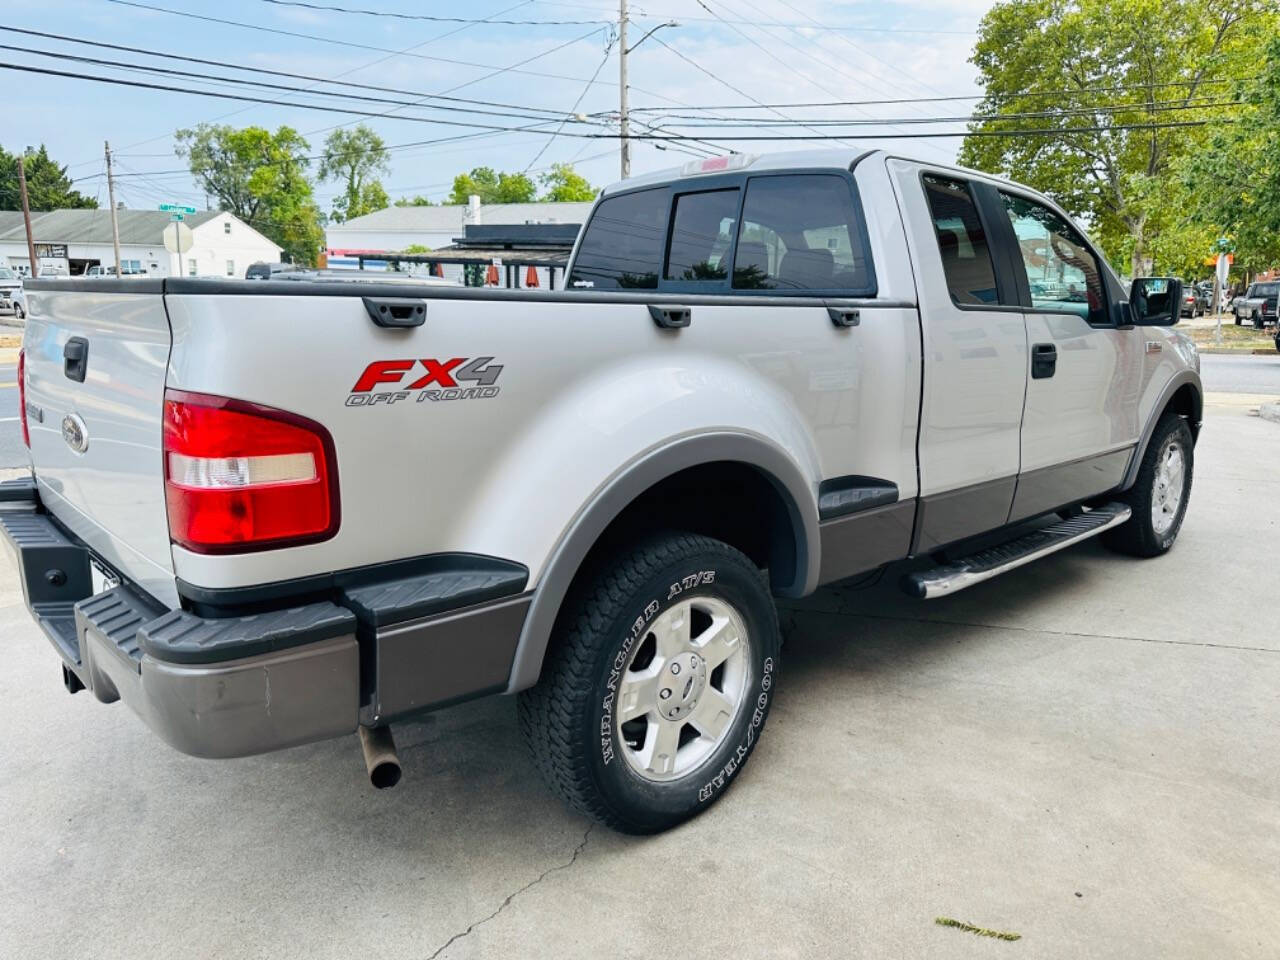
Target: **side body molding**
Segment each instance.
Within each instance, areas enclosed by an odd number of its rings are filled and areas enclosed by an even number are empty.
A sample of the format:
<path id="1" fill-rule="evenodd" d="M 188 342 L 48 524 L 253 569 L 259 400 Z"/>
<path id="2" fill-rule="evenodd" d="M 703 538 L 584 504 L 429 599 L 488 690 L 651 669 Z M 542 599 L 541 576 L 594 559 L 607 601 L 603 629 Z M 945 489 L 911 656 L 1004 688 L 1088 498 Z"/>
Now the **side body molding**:
<path id="1" fill-rule="evenodd" d="M 1198 438 L 1203 408 L 1203 388 L 1199 374 L 1190 369 L 1182 369 L 1172 376 L 1161 392 L 1157 401 L 1149 413 L 1140 438 L 1118 489 L 1122 491 L 1130 489 L 1136 481 L 1139 469 L 1156 426 L 1161 416 L 1177 392 L 1187 385 L 1191 385 L 1194 393 L 1194 408 L 1190 424 L 1193 439 Z"/>
<path id="2" fill-rule="evenodd" d="M 554 623 L 568 588 L 586 556 L 604 530 L 638 496 L 663 479 L 689 467 L 718 462 L 739 462 L 755 468 L 772 484 L 787 507 L 795 543 L 795 573 L 790 582 L 773 584 L 776 593 L 797 598 L 813 591 L 817 585 L 821 559 L 815 482 L 807 479 L 790 457 L 779 447 L 755 434 L 727 431 L 683 437 L 641 455 L 606 482 L 576 518 L 556 546 L 539 582 L 517 646 L 507 692 L 513 693 L 536 684 Z"/>

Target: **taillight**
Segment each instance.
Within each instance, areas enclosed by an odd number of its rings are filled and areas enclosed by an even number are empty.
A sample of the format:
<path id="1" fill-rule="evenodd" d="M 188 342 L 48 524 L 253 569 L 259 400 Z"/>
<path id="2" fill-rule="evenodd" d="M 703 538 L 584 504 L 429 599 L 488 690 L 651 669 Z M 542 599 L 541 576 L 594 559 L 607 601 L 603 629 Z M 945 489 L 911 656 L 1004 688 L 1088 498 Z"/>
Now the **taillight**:
<path id="1" fill-rule="evenodd" d="M 30 448 L 30 440 L 25 397 L 25 348 L 19 350 L 17 366 L 18 396 L 19 416 L 23 441 L 26 446 Z"/>
<path id="2" fill-rule="evenodd" d="M 235 553 L 309 543 L 330 538 L 339 526 L 339 502 L 335 452 L 331 437 L 322 425 L 284 411 L 221 397 L 167 390 L 164 403 L 163 446 L 167 511 L 172 541 L 199 553 Z"/>

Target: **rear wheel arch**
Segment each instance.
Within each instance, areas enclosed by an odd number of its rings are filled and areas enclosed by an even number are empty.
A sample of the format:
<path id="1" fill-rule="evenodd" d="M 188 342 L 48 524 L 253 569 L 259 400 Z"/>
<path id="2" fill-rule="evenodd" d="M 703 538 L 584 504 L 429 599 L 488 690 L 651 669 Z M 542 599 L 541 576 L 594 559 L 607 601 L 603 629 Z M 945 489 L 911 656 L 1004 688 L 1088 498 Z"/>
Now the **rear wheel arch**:
<path id="1" fill-rule="evenodd" d="M 557 617 L 574 584 L 594 555 L 623 541 L 628 533 L 664 528 L 703 534 L 727 542 L 770 570 L 772 592 L 782 596 L 802 596 L 815 589 L 821 560 L 815 487 L 789 455 L 773 443 L 753 434 L 724 432 L 683 438 L 643 455 L 602 486 L 560 540 L 542 572 L 519 640 L 507 692 L 512 693 L 536 684 Z M 696 491 L 718 484 L 731 488 L 730 504 L 716 516 L 701 515 Z"/>

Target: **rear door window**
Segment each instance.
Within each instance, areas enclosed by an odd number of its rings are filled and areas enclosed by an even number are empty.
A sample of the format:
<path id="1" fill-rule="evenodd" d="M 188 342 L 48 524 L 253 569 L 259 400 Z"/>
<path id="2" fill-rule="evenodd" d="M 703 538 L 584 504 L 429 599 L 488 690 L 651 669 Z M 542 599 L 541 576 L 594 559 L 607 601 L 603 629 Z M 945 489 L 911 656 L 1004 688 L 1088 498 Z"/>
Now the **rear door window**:
<path id="1" fill-rule="evenodd" d="M 849 184 L 840 176 L 817 174 L 753 177 L 748 183 L 733 271 L 732 288 L 786 291 L 819 290 L 865 293 L 874 289 L 862 231 Z"/>
<path id="2" fill-rule="evenodd" d="M 739 190 L 735 188 L 678 195 L 676 199 L 665 273 L 665 280 L 681 282 L 723 282 L 729 278 L 729 257 L 737 220 Z"/>
<path id="3" fill-rule="evenodd" d="M 597 206 L 582 238 L 569 282 L 570 288 L 602 290 L 657 289 L 661 269 L 668 193 L 665 188 L 638 191 L 605 199 Z"/>
<path id="4" fill-rule="evenodd" d="M 959 306 L 996 306 L 999 300 L 994 268 L 985 230 L 969 185 L 965 181 L 925 174 L 923 179 L 950 297 Z"/>

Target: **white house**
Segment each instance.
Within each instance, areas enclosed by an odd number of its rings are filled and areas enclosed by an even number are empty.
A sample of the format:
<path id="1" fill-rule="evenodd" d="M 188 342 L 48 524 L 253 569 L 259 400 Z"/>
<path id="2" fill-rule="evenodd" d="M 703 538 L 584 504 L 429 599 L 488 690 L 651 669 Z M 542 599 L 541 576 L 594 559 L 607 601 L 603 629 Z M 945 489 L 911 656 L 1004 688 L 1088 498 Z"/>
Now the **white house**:
<path id="1" fill-rule="evenodd" d="M 414 245 L 434 249 L 446 246 L 464 235 L 465 227 L 470 224 L 491 226 L 558 223 L 583 225 L 593 204 L 589 202 L 544 202 L 482 205 L 475 196 L 468 205 L 453 205 L 388 207 L 343 223 L 331 224 L 326 228 L 327 263 L 332 267 L 356 267 L 356 254 L 401 252 Z M 460 268 L 448 265 L 445 269 L 446 276 L 453 278 L 459 274 Z M 539 270 L 544 288 L 548 282 L 544 270 Z"/>
<path id="2" fill-rule="evenodd" d="M 154 276 L 230 276 L 243 278 L 249 265 L 255 262 L 279 262 L 281 248 L 229 212 L 206 211 L 187 216 L 184 222 L 193 232 L 193 246 L 180 256 L 167 251 L 164 244 L 164 231 L 174 229 L 169 214 L 162 211 L 117 210 L 120 240 L 121 273 Z M 110 210 L 66 209 L 32 213 L 32 232 L 42 275 L 81 275 L 91 266 L 115 266 Z M 25 276 L 31 273 L 27 240 L 21 212 L 0 211 L 0 261 Z"/>

